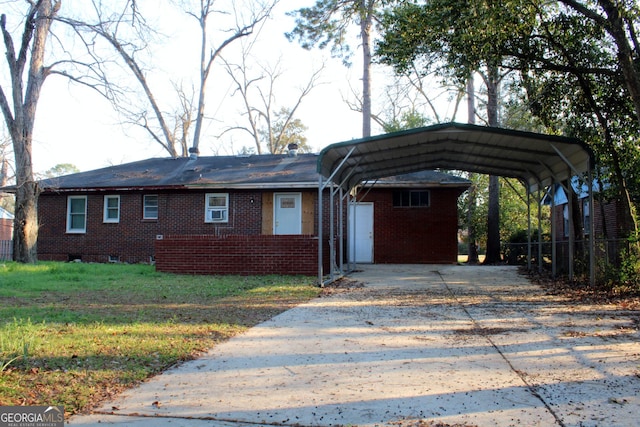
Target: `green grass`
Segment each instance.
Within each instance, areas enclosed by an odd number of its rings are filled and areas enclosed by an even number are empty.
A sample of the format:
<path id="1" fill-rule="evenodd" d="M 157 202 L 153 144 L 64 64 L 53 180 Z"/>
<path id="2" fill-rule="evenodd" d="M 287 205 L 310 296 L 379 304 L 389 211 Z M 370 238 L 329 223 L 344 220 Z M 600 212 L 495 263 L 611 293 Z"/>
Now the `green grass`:
<path id="1" fill-rule="evenodd" d="M 192 359 L 216 344 L 319 294 L 321 289 L 313 285 L 313 278 L 296 276 L 184 276 L 159 273 L 150 265 L 136 265 L 64 263 L 42 262 L 32 266 L 9 262 L 0 265 L 0 405 L 63 405 L 68 414 L 86 411 L 96 404 L 177 363 Z"/>

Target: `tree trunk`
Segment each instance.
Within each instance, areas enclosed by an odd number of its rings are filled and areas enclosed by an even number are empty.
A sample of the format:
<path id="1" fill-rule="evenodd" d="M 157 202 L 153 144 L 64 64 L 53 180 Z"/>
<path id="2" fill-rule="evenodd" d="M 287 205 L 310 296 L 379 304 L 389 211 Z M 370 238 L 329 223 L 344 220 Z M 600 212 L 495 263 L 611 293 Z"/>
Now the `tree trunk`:
<path id="1" fill-rule="evenodd" d="M 31 159 L 31 140 L 17 144 L 23 148 L 15 153 L 16 163 L 21 165 L 15 169 L 17 173 L 16 178 L 17 185 L 14 221 L 14 235 L 13 242 L 14 260 L 18 262 L 27 263 L 33 263 L 37 261 L 37 245 L 38 229 L 37 208 L 38 188 L 37 184 L 33 178 L 33 171 Z"/>
<path id="2" fill-rule="evenodd" d="M 476 175 L 471 173 L 469 179 L 473 182 L 472 187 L 469 188 L 468 198 L 467 219 L 468 241 L 468 255 L 467 264 L 478 264 L 479 260 L 477 240 L 477 233 L 474 220 L 474 214 L 476 203 L 476 189 L 474 175 Z M 467 92 L 468 122 L 470 124 L 475 124 L 475 91 L 473 75 L 471 75 L 467 82 Z"/>
<path id="3" fill-rule="evenodd" d="M 372 112 L 371 103 L 371 66 L 372 60 L 370 35 L 372 23 L 372 11 L 374 0 L 362 0 L 362 15 L 360 23 L 361 31 L 363 55 L 363 74 L 362 78 L 363 90 L 363 126 L 362 128 L 363 132 L 362 136 L 367 137 L 371 136 L 371 116 Z M 366 3 L 371 3 L 370 7 Z"/>
<path id="4" fill-rule="evenodd" d="M 479 264 L 479 258 L 477 240 L 477 233 L 474 221 L 474 215 L 476 203 L 476 185 L 474 182 L 469 189 L 467 217 L 468 231 L 468 255 L 467 264 Z M 473 177 L 469 176 L 471 180 L 474 181 Z"/>
<path id="5" fill-rule="evenodd" d="M 6 28 L 6 16 L 2 15 L 0 22 L 6 52 L 6 59 L 10 74 L 13 111 L 6 96 L 4 88 L 0 87 L 0 106 L 12 139 L 15 159 L 16 177 L 16 194 L 14 222 L 14 261 L 29 263 L 37 261 L 37 239 L 38 233 L 37 210 L 38 186 L 33 177 L 32 154 L 32 139 L 37 105 L 43 84 L 49 72 L 44 64 L 45 47 L 52 19 L 60 8 L 60 1 L 41 0 L 31 6 L 25 20 L 24 30 L 20 43 L 20 51 L 16 52 L 11 34 Z M 30 56 L 28 74 L 25 80 L 23 75 L 29 52 Z"/>
<path id="6" fill-rule="evenodd" d="M 617 55 L 619 64 L 636 113 L 636 118 L 640 123 L 640 73 L 634 61 L 635 55 L 631 46 L 625 30 L 625 25 L 623 17 L 624 12 L 620 10 L 620 6 L 610 0 L 599 0 L 598 2 L 607 15 L 607 31 L 613 38 L 617 47 Z"/>
<path id="7" fill-rule="evenodd" d="M 500 232 L 500 205 L 499 200 L 500 194 L 499 181 L 499 177 L 495 176 L 490 176 L 489 183 L 489 201 L 487 221 L 487 241 L 486 256 L 484 262 L 486 264 L 494 264 L 501 261 Z M 487 106 L 487 113 L 489 126 L 498 126 L 498 97 L 499 75 L 497 66 L 488 65 L 486 82 L 488 99 Z"/>
<path id="8" fill-rule="evenodd" d="M 500 234 L 500 230 L 499 226 L 500 222 L 500 211 L 499 198 L 500 194 L 499 177 L 495 176 L 489 176 L 489 201 L 487 221 L 487 241 L 486 256 L 484 262 L 486 264 L 494 264 L 501 261 Z"/>

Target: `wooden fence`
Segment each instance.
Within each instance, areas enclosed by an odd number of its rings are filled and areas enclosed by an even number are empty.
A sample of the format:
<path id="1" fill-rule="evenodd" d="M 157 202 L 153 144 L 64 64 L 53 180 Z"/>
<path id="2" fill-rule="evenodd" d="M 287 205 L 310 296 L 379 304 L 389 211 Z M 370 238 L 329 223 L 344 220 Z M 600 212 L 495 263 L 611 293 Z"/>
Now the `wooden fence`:
<path id="1" fill-rule="evenodd" d="M 13 259 L 13 242 L 10 240 L 0 240 L 0 261 L 9 261 Z"/>

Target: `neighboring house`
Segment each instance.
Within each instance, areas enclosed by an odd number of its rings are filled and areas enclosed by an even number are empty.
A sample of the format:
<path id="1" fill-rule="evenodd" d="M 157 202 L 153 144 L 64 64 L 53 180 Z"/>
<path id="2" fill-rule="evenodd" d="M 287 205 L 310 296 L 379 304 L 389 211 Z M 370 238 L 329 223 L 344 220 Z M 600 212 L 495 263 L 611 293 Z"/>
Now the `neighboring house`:
<path id="1" fill-rule="evenodd" d="M 13 244 L 12 240 L 13 236 L 13 222 L 14 218 L 12 214 L 5 209 L 0 207 L 0 260 L 12 260 Z"/>
<path id="2" fill-rule="evenodd" d="M 13 236 L 13 222 L 14 218 L 12 214 L 5 209 L 0 206 L 0 241 L 12 240 Z"/>
<path id="3" fill-rule="evenodd" d="M 38 257 L 42 260 L 143 263 L 154 263 L 159 271 L 196 274 L 315 274 L 318 270 L 318 235 L 329 245 L 329 218 L 326 212 L 323 217 L 323 231 L 318 233 L 318 179 L 316 154 L 285 155 L 222 156 L 190 158 L 156 158 L 42 181 L 38 205 L 39 224 Z M 366 262 L 427 263 L 456 263 L 457 196 L 469 186 L 468 181 L 440 173 L 427 172 L 405 179 L 383 179 L 361 200 L 374 205 L 373 257 Z M 330 203 L 327 189 L 323 195 L 323 203 Z M 327 250 L 323 265 L 329 265 Z"/>
<path id="4" fill-rule="evenodd" d="M 582 237 L 588 242 L 591 238 L 590 233 L 592 220 L 595 236 L 595 243 L 596 257 L 609 263 L 616 264 L 622 251 L 626 248 L 627 240 L 622 238 L 621 220 L 618 216 L 622 211 L 617 200 L 609 200 L 600 196 L 600 188 L 596 181 L 593 185 L 594 195 L 593 210 L 589 207 L 588 189 L 586 185 L 579 183 L 575 177 L 572 181 L 572 190 L 577 196 L 578 205 L 574 204 L 573 221 L 570 221 L 569 201 L 565 189 L 557 183 L 553 189 L 554 197 L 550 188 L 541 203 L 550 207 L 553 229 L 553 239 L 556 243 L 557 259 L 556 269 L 561 272 L 567 271 L 569 267 L 569 259 L 570 227 L 575 223 L 579 229 L 574 236 L 578 252 L 585 252 L 585 246 L 582 241 Z M 590 217 L 593 211 L 593 218 Z"/>
<path id="5" fill-rule="evenodd" d="M 617 200 L 603 200 L 597 195 L 601 192 L 598 183 L 594 182 L 593 186 L 594 192 L 594 229 L 597 239 L 607 239 L 614 240 L 619 238 L 621 233 L 618 216 L 619 211 Z M 560 242 L 569 240 L 570 225 L 569 216 L 569 206 L 567 194 L 561 185 L 555 184 L 553 200 L 550 188 L 542 201 L 543 205 L 553 206 L 552 218 L 555 231 L 555 239 Z M 580 218 L 581 231 L 584 236 L 588 236 L 590 232 L 590 226 L 591 220 L 590 215 L 588 191 L 586 184 L 580 183 L 576 177 L 572 181 L 572 191 L 577 195 L 578 203 L 574 218 Z M 605 184 L 605 191 L 608 186 Z"/>

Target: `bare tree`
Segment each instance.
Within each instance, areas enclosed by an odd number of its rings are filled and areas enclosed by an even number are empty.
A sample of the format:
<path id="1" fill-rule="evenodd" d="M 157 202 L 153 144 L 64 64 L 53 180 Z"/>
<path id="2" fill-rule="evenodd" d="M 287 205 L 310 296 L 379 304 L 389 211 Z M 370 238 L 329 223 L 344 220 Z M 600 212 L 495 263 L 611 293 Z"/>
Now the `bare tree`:
<path id="1" fill-rule="evenodd" d="M 436 77 L 435 72 L 425 73 L 418 70 L 416 64 L 411 64 L 404 73 L 393 73 L 393 80 L 387 86 L 383 92 L 381 105 L 383 109 L 379 112 L 374 112 L 372 107 L 371 119 L 376 123 L 386 132 L 398 130 L 397 124 L 402 123 L 402 128 L 423 126 L 428 123 L 440 123 L 454 120 L 466 92 L 464 88 L 453 85 L 447 85 L 443 82 L 434 87 L 429 83 L 433 83 Z M 362 114 L 364 110 L 364 101 L 357 89 L 350 86 L 351 99 L 342 98 L 351 110 Z M 446 99 L 449 104 L 453 106 L 453 110 L 445 116 L 440 103 L 441 99 Z"/>
<path id="2" fill-rule="evenodd" d="M 173 103 L 181 106 L 167 111 L 162 109 L 159 97 L 160 91 L 153 88 L 140 53 L 147 49 L 147 35 L 153 31 L 137 14 L 124 11 L 107 17 L 102 15 L 99 7 L 95 6 L 97 18 L 93 24 L 65 19 L 83 39 L 88 52 L 94 58 L 100 58 L 103 53 L 101 44 L 96 42 L 96 37 L 106 42 L 120 57 L 144 94 L 148 107 L 137 110 L 125 107 L 122 102 L 114 102 L 114 106 L 131 122 L 140 126 L 173 157 L 188 155 L 184 150 L 189 144 L 187 151 L 198 153 L 205 119 L 207 91 L 213 68 L 226 48 L 238 40 L 248 37 L 270 16 L 272 10 L 279 0 L 271 0 L 247 2 L 252 8 L 247 11 L 239 10 L 238 2 L 229 2 L 233 10 L 221 10 L 214 7 L 218 3 L 214 0 L 199 0 L 197 6 L 184 12 L 197 21 L 200 31 L 200 46 L 198 82 L 194 86 L 194 94 L 187 94 L 183 89 L 183 84 L 172 83 L 178 99 Z M 213 42 L 214 37 L 211 33 L 210 24 L 214 16 L 222 18 L 216 35 L 222 34 L 221 40 Z M 226 30 L 222 25 L 231 25 Z M 114 87 L 109 81 L 109 90 Z M 193 136 L 189 135 L 193 128 Z"/>
<path id="3" fill-rule="evenodd" d="M 10 175 L 10 170 L 8 149 L 11 144 L 11 142 L 8 138 L 5 142 L 5 140 L 0 141 L 0 188 L 6 187 L 9 183 L 11 178 L 13 178 L 13 174 Z M 6 193 L 0 192 L 0 207 L 6 208 L 11 204 L 9 200 L 13 201 L 13 197 Z"/>
<path id="4" fill-rule="evenodd" d="M 0 17 L 0 29 L 6 51 L 5 58 L 9 73 L 10 85 L 0 85 L 0 107 L 13 144 L 16 174 L 16 202 L 14 218 L 14 260 L 22 262 L 35 262 L 37 258 L 37 236 L 38 232 L 37 213 L 37 205 L 38 187 L 33 175 L 32 152 L 32 142 L 37 106 L 45 79 L 51 74 L 51 68 L 44 65 L 45 49 L 52 21 L 60 7 L 60 1 L 46 0 L 40 0 L 30 3 L 24 19 L 22 34 L 16 44 L 11 32 L 7 26 L 7 17 L 4 13 Z"/>
<path id="5" fill-rule="evenodd" d="M 307 83 L 298 89 L 297 96 L 289 106 L 276 105 L 276 96 L 279 90 L 277 82 L 285 76 L 279 61 L 273 66 L 267 66 L 259 65 L 259 71 L 255 76 L 251 75 L 251 69 L 247 62 L 250 57 L 246 50 L 239 65 L 224 61 L 227 72 L 235 84 L 234 94 L 241 96 L 247 124 L 243 125 L 233 126 L 226 129 L 222 134 L 232 131 L 241 131 L 250 135 L 254 142 L 257 153 L 262 154 L 264 145 L 269 153 L 274 154 L 282 153 L 289 143 L 295 142 L 304 152 L 306 140 L 300 133 L 307 129 L 295 116 L 302 102 L 319 83 L 324 65 L 313 71 Z"/>

